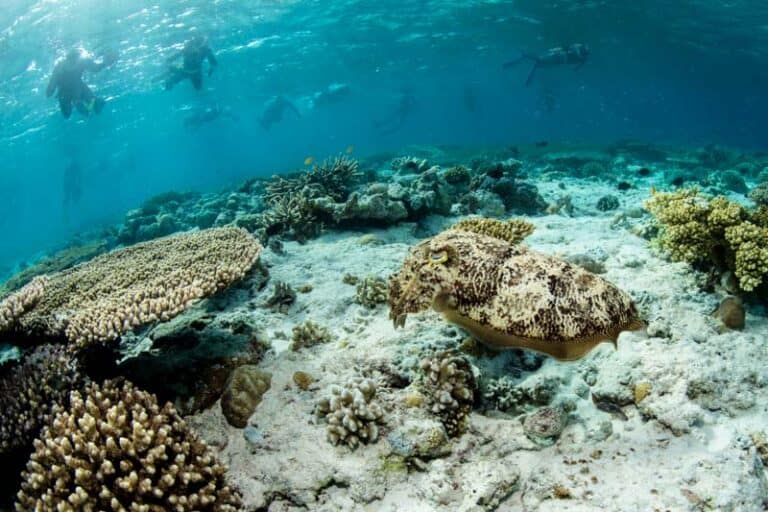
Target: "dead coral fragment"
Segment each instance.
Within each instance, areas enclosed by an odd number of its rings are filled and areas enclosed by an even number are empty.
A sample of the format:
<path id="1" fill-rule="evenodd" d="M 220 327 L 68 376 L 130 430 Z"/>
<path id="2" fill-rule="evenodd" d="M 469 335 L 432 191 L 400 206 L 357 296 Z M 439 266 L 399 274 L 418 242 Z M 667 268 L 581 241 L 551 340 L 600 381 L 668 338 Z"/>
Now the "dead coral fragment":
<path id="1" fill-rule="evenodd" d="M 486 235 L 506 241 L 511 244 L 517 244 L 534 232 L 535 226 L 528 222 L 517 219 L 512 219 L 505 222 L 500 220 L 479 217 L 475 218 L 464 219 L 453 225 L 451 229 L 476 233 Z"/>
<path id="2" fill-rule="evenodd" d="M 149 323 L 169 320 L 200 299 L 210 296 L 243 278 L 256 262 L 262 250 L 261 245 L 244 230 L 237 228 L 218 228 L 166 237 L 108 253 L 89 262 L 42 279 L 37 279 L 0 303 L 1 316 L 0 332 L 31 339 L 66 339 L 79 349 L 94 343 L 113 341 L 129 331 Z"/>
<path id="3" fill-rule="evenodd" d="M 317 345 L 331 342 L 334 338 L 327 328 L 311 321 L 306 321 L 305 323 L 295 326 L 292 331 L 292 342 L 290 346 L 291 350 L 296 351 Z"/>
<path id="4" fill-rule="evenodd" d="M 447 320 L 464 328 L 478 340 L 497 348 L 523 348 L 547 354 L 562 360 L 579 359 L 602 341 L 615 341 L 621 331 L 642 328 L 635 305 L 628 295 L 603 279 L 563 260 L 533 251 L 521 245 L 513 245 L 504 240 L 478 233 L 450 229 L 432 238 L 425 240 L 412 249 L 399 272 L 391 278 L 389 299 L 390 315 L 396 326 L 403 326 L 408 314 L 424 311 L 431 307 L 442 313 Z"/>
<path id="5" fill-rule="evenodd" d="M 0 381 L 0 454 L 29 445 L 38 434 L 41 428 L 49 422 L 52 409 L 56 404 L 66 404 L 70 391 L 85 383 L 76 361 L 64 346 L 45 345 L 36 348 L 23 362 L 8 371 Z"/>
<path id="6" fill-rule="evenodd" d="M 58 408 L 51 425 L 44 430 L 22 476 L 23 482 L 17 497 L 16 510 L 129 510 L 189 512 L 193 511 L 230 512 L 240 510 L 240 498 L 225 482 L 226 469 L 215 457 L 204 442 L 191 432 L 184 421 L 170 404 L 160 407 L 153 395 L 134 388 L 132 384 L 106 381 L 102 387 L 92 383 L 84 393 L 71 392 L 69 409 Z"/>
<path id="7" fill-rule="evenodd" d="M 370 309 L 374 309 L 380 304 L 386 303 L 388 298 L 388 285 L 386 281 L 379 277 L 375 277 L 371 276 L 364 279 L 357 284 L 355 301 L 360 304 Z"/>
<path id="8" fill-rule="evenodd" d="M 423 374 L 423 386 L 428 398 L 430 410 L 439 417 L 444 426 L 449 437 L 456 437 L 464 431 L 466 419 L 472 407 L 476 385 L 471 365 L 467 359 L 447 352 L 443 352 L 432 357 L 424 359 L 420 364 Z"/>
<path id="9" fill-rule="evenodd" d="M 296 300 L 296 293 L 288 283 L 282 282 L 276 282 L 274 288 L 272 296 L 266 301 L 265 306 L 276 310 L 282 313 L 286 313 L 290 307 Z"/>
<path id="10" fill-rule="evenodd" d="M 354 450 L 361 444 L 373 443 L 378 439 L 379 433 L 378 423 L 382 423 L 383 411 L 375 400 L 376 386 L 371 379 L 353 379 L 343 387 L 333 386 L 330 391 L 330 396 L 319 401 L 316 406 L 316 415 L 321 418 L 325 418 L 327 425 L 328 440 L 334 445 L 345 444 Z"/>
<path id="11" fill-rule="evenodd" d="M 271 374 L 260 370 L 254 365 L 242 365 L 232 373 L 221 397 L 221 405 L 222 411 L 229 424 L 238 428 L 245 428 L 250 417 L 255 411 L 263 396 L 271 388 Z"/>

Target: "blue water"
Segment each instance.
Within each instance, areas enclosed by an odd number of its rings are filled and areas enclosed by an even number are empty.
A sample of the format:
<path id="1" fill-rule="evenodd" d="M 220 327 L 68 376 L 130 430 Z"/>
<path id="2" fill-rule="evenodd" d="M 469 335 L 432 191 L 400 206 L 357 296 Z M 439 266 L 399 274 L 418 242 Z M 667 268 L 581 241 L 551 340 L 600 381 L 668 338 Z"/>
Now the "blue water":
<path id="1" fill-rule="evenodd" d="M 213 190 L 253 175 L 269 175 L 299 167 L 307 155 L 322 158 L 353 145 L 358 156 L 402 149 L 411 144 L 517 144 L 544 139 L 604 143 L 623 138 L 692 145 L 714 143 L 764 150 L 768 144 L 765 125 L 768 114 L 768 2 L 745 1 L 523 1 L 351 0 L 342 1 L 166 0 L 149 3 L 135 0 L 4 0 L 0 16 L 0 230 L 0 269 L 60 244 L 86 230 L 118 222 L 126 211 L 153 194 L 169 190 Z M 101 115 L 85 120 L 76 113 L 68 121 L 60 115 L 56 101 L 43 94 L 55 60 L 72 46 L 81 46 L 97 56 L 116 50 L 120 58 L 115 66 L 85 78 L 97 93 L 109 99 Z M 168 93 L 157 79 L 165 70 L 165 60 L 195 30 L 206 33 L 221 65 L 198 92 L 185 82 Z M 517 55 L 581 41 L 593 48 L 590 61 L 578 71 L 567 68 L 541 71 L 531 86 L 525 88 L 526 65 L 503 71 L 501 63 Z M 280 93 L 299 106 L 301 118 L 290 115 L 267 132 L 256 122 L 266 100 Z M 373 122 L 392 114 L 404 89 L 411 91 L 416 103 L 414 112 L 396 132 L 381 136 Z M 64 171 L 74 161 L 82 170 L 82 196 L 75 206 L 62 206 Z M 190 113 L 214 105 L 232 110 L 240 119 L 220 118 L 193 131 L 183 126 Z M 311 109 L 310 95 L 334 83 L 349 83 L 351 94 L 338 104 Z"/>

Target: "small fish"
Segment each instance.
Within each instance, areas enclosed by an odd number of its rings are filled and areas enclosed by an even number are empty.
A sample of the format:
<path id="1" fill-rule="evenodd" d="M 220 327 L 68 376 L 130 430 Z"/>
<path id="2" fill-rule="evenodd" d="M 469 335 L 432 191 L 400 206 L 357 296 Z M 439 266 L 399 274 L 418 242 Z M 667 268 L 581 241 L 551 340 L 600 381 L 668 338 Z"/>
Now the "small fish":
<path id="1" fill-rule="evenodd" d="M 593 402 L 597 408 L 602 411 L 616 416 L 622 420 L 627 422 L 628 418 L 621 408 L 619 404 L 612 400 L 606 397 L 599 397 L 592 392 L 591 397 Z"/>
<path id="2" fill-rule="evenodd" d="M 355 148 L 354 145 L 349 145 L 345 150 L 346 153 L 349 154 L 353 153 Z"/>
<path id="3" fill-rule="evenodd" d="M 304 165 L 311 165 L 314 161 L 314 157 L 312 156 L 308 156 L 303 160 Z"/>

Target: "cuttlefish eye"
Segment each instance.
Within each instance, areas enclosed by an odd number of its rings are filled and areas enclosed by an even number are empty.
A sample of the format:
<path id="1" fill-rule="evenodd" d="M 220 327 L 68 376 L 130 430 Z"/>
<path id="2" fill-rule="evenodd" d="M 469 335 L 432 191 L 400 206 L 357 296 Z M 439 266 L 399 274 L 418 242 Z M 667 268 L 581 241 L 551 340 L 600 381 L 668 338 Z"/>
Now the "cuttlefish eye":
<path id="1" fill-rule="evenodd" d="M 442 250 L 443 251 L 433 252 L 429 254 L 428 263 L 437 265 L 446 263 L 448 261 L 449 257 L 448 251 Z"/>

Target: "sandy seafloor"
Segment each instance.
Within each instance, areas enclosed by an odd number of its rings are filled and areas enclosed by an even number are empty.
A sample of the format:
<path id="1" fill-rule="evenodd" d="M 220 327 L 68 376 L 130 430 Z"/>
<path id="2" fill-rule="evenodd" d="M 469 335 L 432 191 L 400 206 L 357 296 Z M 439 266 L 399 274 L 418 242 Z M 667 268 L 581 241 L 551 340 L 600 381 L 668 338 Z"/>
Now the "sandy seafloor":
<path id="1" fill-rule="evenodd" d="M 749 310 L 744 331 L 728 331 L 712 315 L 720 297 L 699 291 L 702 277 L 684 264 L 668 261 L 613 219 L 640 206 L 649 191 L 636 189 L 623 194 L 620 210 L 602 213 L 593 208 L 596 198 L 615 189 L 602 181 L 567 180 L 567 190 L 580 210 L 577 216 L 548 215 L 528 218 L 537 229 L 525 242 L 538 251 L 561 255 L 589 254 L 606 265 L 604 277 L 632 295 L 649 323 L 648 332 L 622 333 L 616 349 L 606 342 L 579 361 L 562 363 L 546 357 L 540 369 L 523 373 L 515 382 L 532 396 L 543 391 L 551 404 L 569 404 L 567 427 L 551 446 L 542 447 L 524 435 L 521 416 L 486 409 L 471 412 L 466 434 L 446 441 L 408 465 L 392 464 L 392 435 L 425 435 L 438 424 L 424 407 L 408 407 L 406 398 L 414 388 L 391 386 L 393 369 L 413 368 L 421 357 L 458 345 L 465 336 L 432 311 L 410 316 L 404 329 L 394 329 L 385 304 L 371 310 L 354 302 L 355 287 L 341 282 L 344 274 L 387 277 L 398 269 L 411 245 L 456 220 L 437 217 L 380 231 L 328 233 L 305 244 L 286 241 L 282 255 L 266 249 L 261 259 L 268 266 L 272 281 L 250 305 L 238 305 L 260 325 L 273 347 L 259 366 L 273 375 L 272 385 L 244 430 L 228 426 L 218 405 L 189 419 L 194 428 L 211 444 L 229 466 L 231 478 L 244 495 L 247 510 L 390 511 L 598 511 L 766 510 L 768 485 L 754 437 L 768 430 L 768 320 Z M 386 410 L 378 442 L 353 450 L 327 442 L 325 424 L 313 414 L 315 404 L 331 386 L 362 375 L 378 382 L 377 399 Z M 292 327 L 309 319 L 330 328 L 337 341 L 293 352 L 289 348 Z M 284 313 L 252 305 L 268 298 L 276 281 L 313 286 Z M 511 352 L 471 358 L 480 379 L 502 377 Z M 622 402 L 625 419 L 597 409 L 590 398 L 592 393 Z M 305 371 L 318 380 L 304 392 L 291 381 L 295 371 Z M 555 183 L 536 183 L 547 201 L 563 192 Z M 638 383 L 650 384 L 649 394 L 636 404 L 633 391 Z M 538 404 L 523 404 L 525 411 L 536 411 Z"/>

